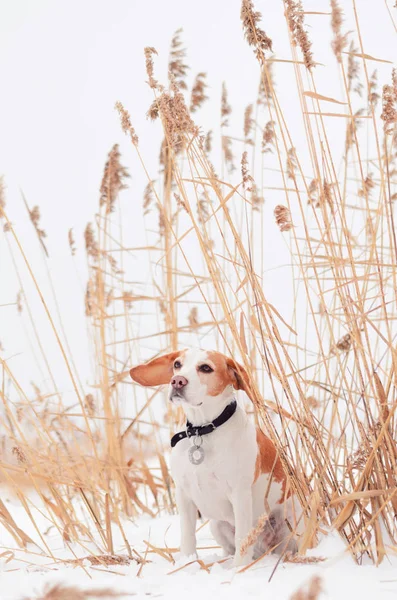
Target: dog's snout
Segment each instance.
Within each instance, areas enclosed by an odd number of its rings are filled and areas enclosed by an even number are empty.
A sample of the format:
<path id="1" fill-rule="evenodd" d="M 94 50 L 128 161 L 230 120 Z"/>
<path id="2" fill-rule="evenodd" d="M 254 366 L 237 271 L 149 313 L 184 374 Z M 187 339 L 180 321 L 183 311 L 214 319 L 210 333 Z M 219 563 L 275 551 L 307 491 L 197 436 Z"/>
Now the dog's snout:
<path id="1" fill-rule="evenodd" d="M 174 376 L 171 381 L 171 385 L 174 389 L 179 390 L 183 388 L 187 385 L 188 381 L 185 377 L 181 376 Z"/>

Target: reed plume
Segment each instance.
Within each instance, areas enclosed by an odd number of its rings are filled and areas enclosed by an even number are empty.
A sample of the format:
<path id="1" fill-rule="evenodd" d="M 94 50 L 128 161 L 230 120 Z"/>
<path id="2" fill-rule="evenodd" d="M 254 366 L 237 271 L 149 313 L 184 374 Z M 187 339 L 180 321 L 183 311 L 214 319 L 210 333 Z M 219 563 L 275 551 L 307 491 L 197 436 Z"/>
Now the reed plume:
<path id="1" fill-rule="evenodd" d="M 132 142 L 136 147 L 138 145 L 139 139 L 134 129 L 131 124 L 130 116 L 127 110 L 123 107 L 122 103 L 118 101 L 115 105 L 116 110 L 119 112 L 121 120 L 121 126 L 124 132 L 129 135 Z"/>
<path id="2" fill-rule="evenodd" d="M 100 206 L 105 206 L 106 213 L 114 212 L 115 208 L 115 204 L 120 191 L 126 189 L 125 179 L 130 178 L 127 169 L 120 164 L 120 157 L 121 157 L 118 144 L 115 144 L 112 148 L 108 155 L 108 159 L 105 165 L 103 176 L 100 188 L 100 198 L 99 202 Z"/>
<path id="3" fill-rule="evenodd" d="M 181 39 L 181 35 L 184 29 L 180 28 L 174 33 L 171 41 L 171 45 L 168 69 L 170 82 L 173 85 L 173 81 L 179 89 L 186 90 L 187 86 L 185 80 L 189 66 L 184 62 L 186 55 L 186 50 L 183 46 Z"/>
<path id="4" fill-rule="evenodd" d="M 302 52 L 305 66 L 310 71 L 315 65 L 311 48 L 312 44 L 310 40 L 307 32 L 304 26 L 304 10 L 301 1 L 289 0 L 285 0 L 286 12 L 286 16 L 293 42 L 295 46 L 299 46 Z"/>
<path id="5" fill-rule="evenodd" d="M 281 232 L 285 232 L 290 230 L 293 226 L 289 209 L 286 207 L 281 205 L 277 205 L 274 210 L 274 214 L 276 221 L 276 223 L 280 229 Z"/>
<path id="6" fill-rule="evenodd" d="M 338 62 L 342 62 L 342 53 L 347 45 L 348 41 L 348 34 L 343 35 L 341 31 L 342 27 L 343 19 L 343 14 L 337 0 L 331 0 L 331 26 L 334 36 L 331 45 L 333 51 L 338 61 Z"/>
<path id="7" fill-rule="evenodd" d="M 158 54 L 154 47 L 144 47 L 144 51 L 146 66 L 146 71 L 149 79 L 148 82 L 149 86 L 153 89 L 158 89 L 158 83 L 154 76 L 154 67 L 153 56 Z"/>
<path id="8" fill-rule="evenodd" d="M 196 77 L 192 88 L 190 106 L 190 111 L 195 112 L 199 109 L 208 98 L 205 92 L 208 87 L 206 83 L 206 73 L 199 73 Z"/>
<path id="9" fill-rule="evenodd" d="M 75 240 L 73 234 L 73 228 L 70 228 L 68 231 L 68 241 L 72 256 L 74 256 L 76 253 L 76 249 Z"/>
<path id="10" fill-rule="evenodd" d="M 258 60 L 263 63 L 265 59 L 265 51 L 272 51 L 272 41 L 258 25 L 262 17 L 261 13 L 254 10 L 254 5 L 252 0 L 242 0 L 241 11 L 240 16 L 245 38 L 250 46 L 253 46 L 255 54 Z"/>

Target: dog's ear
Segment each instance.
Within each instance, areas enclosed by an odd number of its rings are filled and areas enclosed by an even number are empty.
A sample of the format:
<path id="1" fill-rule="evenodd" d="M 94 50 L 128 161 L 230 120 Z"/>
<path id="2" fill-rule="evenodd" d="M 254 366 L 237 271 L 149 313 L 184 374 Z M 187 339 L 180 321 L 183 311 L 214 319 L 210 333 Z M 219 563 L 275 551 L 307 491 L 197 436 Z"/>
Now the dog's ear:
<path id="1" fill-rule="evenodd" d="M 251 389 L 249 377 L 245 367 L 233 359 L 226 357 L 227 367 L 233 372 L 234 376 L 234 380 L 233 387 L 238 390 L 244 390 L 248 396 L 252 400 L 253 398 L 252 389 Z"/>
<path id="2" fill-rule="evenodd" d="M 175 351 L 156 358 L 144 364 L 134 367 L 130 371 L 130 375 L 133 380 L 143 386 L 155 386 L 169 383 L 173 374 L 173 364 L 176 358 L 183 353 L 180 351 Z"/>

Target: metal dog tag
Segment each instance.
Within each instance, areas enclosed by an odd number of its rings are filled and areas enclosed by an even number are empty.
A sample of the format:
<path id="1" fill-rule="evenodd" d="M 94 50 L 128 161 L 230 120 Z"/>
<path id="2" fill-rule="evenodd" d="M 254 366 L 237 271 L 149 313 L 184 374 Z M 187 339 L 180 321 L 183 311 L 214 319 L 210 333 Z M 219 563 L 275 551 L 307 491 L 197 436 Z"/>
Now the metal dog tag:
<path id="1" fill-rule="evenodd" d="M 201 446 L 202 442 L 202 438 L 200 436 L 196 436 L 193 441 L 193 445 L 189 449 L 188 454 L 190 462 L 195 465 L 198 465 L 202 463 L 204 459 L 204 451 Z"/>

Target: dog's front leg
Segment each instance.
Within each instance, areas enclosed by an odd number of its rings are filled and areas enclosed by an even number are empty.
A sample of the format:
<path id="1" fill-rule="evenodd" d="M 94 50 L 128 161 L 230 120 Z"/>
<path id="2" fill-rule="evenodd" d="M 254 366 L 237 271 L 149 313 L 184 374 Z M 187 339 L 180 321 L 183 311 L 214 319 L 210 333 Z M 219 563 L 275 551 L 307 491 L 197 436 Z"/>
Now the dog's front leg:
<path id="1" fill-rule="evenodd" d="M 238 567 L 243 565 L 248 564 L 252 561 L 253 551 L 253 546 L 248 547 L 244 553 L 241 552 L 243 543 L 246 539 L 253 525 L 252 508 L 252 492 L 250 487 L 247 488 L 243 488 L 236 489 L 233 495 L 232 500 L 235 522 L 235 545 L 236 551 L 234 561 L 234 566 Z"/>
<path id="2" fill-rule="evenodd" d="M 192 555 L 196 556 L 196 532 L 197 508 L 191 499 L 186 495 L 182 489 L 177 486 L 176 491 L 176 497 L 177 505 L 180 517 L 181 535 L 181 539 L 180 548 L 182 556 L 187 557 Z"/>

